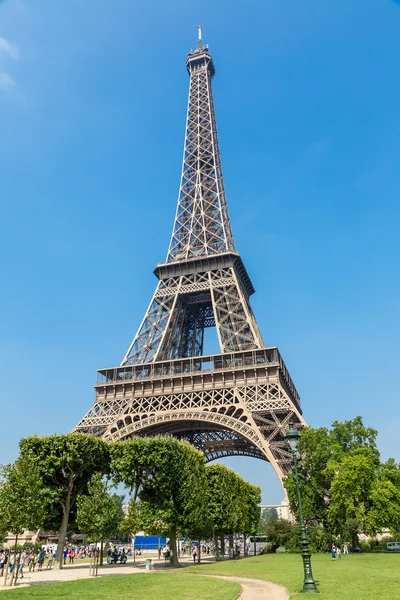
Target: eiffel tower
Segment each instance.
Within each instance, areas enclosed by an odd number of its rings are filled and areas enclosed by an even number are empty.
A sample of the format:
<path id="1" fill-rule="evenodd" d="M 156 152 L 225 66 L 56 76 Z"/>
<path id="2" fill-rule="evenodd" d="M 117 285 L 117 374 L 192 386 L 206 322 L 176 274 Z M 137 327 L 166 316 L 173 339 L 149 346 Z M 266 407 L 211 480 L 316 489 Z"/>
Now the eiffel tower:
<path id="1" fill-rule="evenodd" d="M 186 63 L 190 83 L 182 174 L 175 221 L 166 260 L 154 268 L 158 283 L 153 297 L 137 333 L 119 366 L 98 370 L 95 404 L 73 430 L 94 434 L 108 440 L 125 440 L 134 436 L 168 434 L 187 440 L 204 453 L 207 461 L 234 455 L 245 455 L 269 461 L 281 480 L 291 469 L 291 460 L 283 438 L 290 422 L 300 427 L 304 425 L 299 396 L 277 348 L 265 346 L 249 301 L 255 290 L 233 240 L 224 188 L 211 84 L 216 71 L 208 47 L 202 44 L 202 29 L 198 27 L 198 47 L 188 53 Z M 203 355 L 205 328 L 216 327 L 221 354 Z"/>

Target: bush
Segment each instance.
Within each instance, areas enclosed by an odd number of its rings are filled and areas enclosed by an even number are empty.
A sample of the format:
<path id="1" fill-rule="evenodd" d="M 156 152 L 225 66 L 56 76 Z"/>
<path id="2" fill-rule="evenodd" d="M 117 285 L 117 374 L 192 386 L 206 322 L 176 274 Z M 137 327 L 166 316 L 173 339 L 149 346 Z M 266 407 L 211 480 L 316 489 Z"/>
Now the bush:
<path id="1" fill-rule="evenodd" d="M 313 553 L 325 552 L 329 551 L 333 543 L 338 544 L 339 542 L 328 532 L 321 525 L 317 524 L 313 524 L 307 529 L 307 533 L 310 545 L 310 548 Z"/>

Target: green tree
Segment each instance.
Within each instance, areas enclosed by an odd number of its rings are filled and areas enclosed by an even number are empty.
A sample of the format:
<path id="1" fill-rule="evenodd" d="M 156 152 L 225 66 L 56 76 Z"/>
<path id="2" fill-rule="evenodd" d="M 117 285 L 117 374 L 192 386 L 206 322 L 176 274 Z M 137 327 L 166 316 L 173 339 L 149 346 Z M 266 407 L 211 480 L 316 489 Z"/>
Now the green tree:
<path id="1" fill-rule="evenodd" d="M 233 539 L 233 534 L 238 533 L 246 534 L 256 533 L 260 517 L 260 511 L 259 504 L 261 500 L 261 492 L 259 487 L 251 485 L 230 469 L 220 464 L 206 465 L 206 472 L 207 480 L 206 493 L 208 512 L 208 528 L 213 537 L 215 553 L 215 557 L 218 561 L 218 537 L 221 537 L 221 549 L 223 550 L 224 534 L 229 534 L 230 545 L 232 549 Z"/>
<path id="2" fill-rule="evenodd" d="M 262 531 L 261 533 L 267 537 L 268 545 L 268 552 L 276 552 L 277 548 L 281 547 L 287 547 L 289 543 L 293 538 L 293 524 L 286 519 L 282 519 L 277 516 L 272 516 L 262 524 Z M 298 545 L 300 540 L 300 536 L 298 531 Z"/>
<path id="3" fill-rule="evenodd" d="M 370 507 L 370 494 L 375 465 L 368 454 L 362 454 L 358 452 L 344 457 L 339 463 L 333 460 L 328 463 L 327 471 L 331 471 L 330 502 L 327 509 L 328 521 L 331 531 L 337 535 L 343 536 L 344 532 L 350 530 L 353 545 L 358 545 L 358 531 L 365 531 L 367 517 Z"/>
<path id="4" fill-rule="evenodd" d="M 242 533 L 245 541 L 248 535 L 256 535 L 259 527 L 261 510 L 259 505 L 261 501 L 261 489 L 241 479 L 240 486 L 241 490 L 240 499 L 240 515 L 237 528 L 236 533 Z M 244 554 L 247 555 L 246 543 L 244 546 Z"/>
<path id="5" fill-rule="evenodd" d="M 234 472 L 221 464 L 206 465 L 207 488 L 207 502 L 209 514 L 213 535 L 215 557 L 218 561 L 219 556 L 218 551 L 218 536 L 222 536 L 230 530 L 233 524 L 234 506 L 234 499 L 232 483 Z"/>
<path id="6" fill-rule="evenodd" d="M 116 494 L 111 494 L 108 482 L 104 480 L 100 473 L 94 476 L 88 483 L 86 494 L 77 496 L 77 514 L 76 523 L 80 531 L 88 535 L 88 541 L 96 543 L 96 549 L 99 542 L 102 549 L 104 540 L 116 534 L 123 519 L 123 514 L 119 498 Z M 97 576 L 99 554 L 100 553 L 96 552 L 92 574 Z"/>
<path id="7" fill-rule="evenodd" d="M 377 430 L 364 425 L 360 416 L 342 423 L 335 421 L 330 430 L 323 428 L 305 428 L 302 433 L 299 446 L 300 457 L 301 491 L 304 504 L 304 516 L 308 525 L 321 523 L 329 539 L 329 534 L 338 535 L 343 539 L 351 539 L 353 545 L 358 545 L 358 532 L 373 533 L 389 526 L 393 531 L 399 524 L 400 469 L 392 459 L 381 465 L 379 451 L 376 444 Z M 289 497 L 292 511 L 297 514 L 297 498 L 294 478 L 290 476 L 284 481 Z"/>
<path id="8" fill-rule="evenodd" d="M 63 568 L 63 548 L 71 516 L 75 517 L 77 496 L 87 493 L 88 485 L 94 474 L 99 473 L 103 475 L 109 471 L 109 444 L 101 439 L 88 435 L 77 433 L 62 435 L 56 435 L 41 437 L 33 436 L 22 439 L 20 443 L 21 456 L 32 459 L 36 462 L 43 486 L 51 500 L 50 508 L 44 526 L 59 529 L 59 542 L 57 548 L 57 560 L 60 568 Z"/>
<path id="9" fill-rule="evenodd" d="M 122 443 L 116 442 L 111 445 L 111 463 L 114 481 L 118 483 L 122 482 L 132 490 L 139 490 L 140 508 L 144 529 L 149 532 L 169 533 L 171 555 L 170 561 L 172 566 L 179 566 L 176 545 L 177 531 L 183 533 L 195 523 L 204 522 L 206 511 L 206 506 L 204 498 L 205 480 L 204 456 L 189 444 L 170 437 L 157 436 L 153 438 L 135 438 Z"/>
<path id="10" fill-rule="evenodd" d="M 33 460 L 19 457 L 14 464 L 0 467 L 0 530 L 5 533 L 9 532 L 15 535 L 14 555 L 16 552 L 18 537 L 25 529 L 36 530 L 44 520 L 48 500 L 37 466 Z M 11 584 L 16 583 L 18 565 L 16 564 L 13 570 Z"/>
<path id="11" fill-rule="evenodd" d="M 301 457 L 300 468 L 300 475 L 304 477 L 302 487 L 303 510 L 305 521 L 309 523 L 320 522 L 327 526 L 328 515 L 327 511 L 331 498 L 330 493 L 332 482 L 335 472 L 332 468 L 328 468 L 329 464 L 339 464 L 348 454 L 362 451 L 369 455 L 374 462 L 379 465 L 379 452 L 376 445 L 377 430 L 364 426 L 361 416 L 354 419 L 341 423 L 337 421 L 333 422 L 330 431 L 326 428 L 305 428 L 302 432 L 299 447 L 299 452 Z M 294 478 L 290 475 L 286 480 L 285 484 L 289 497 L 292 510 L 297 515 L 297 496 Z"/>

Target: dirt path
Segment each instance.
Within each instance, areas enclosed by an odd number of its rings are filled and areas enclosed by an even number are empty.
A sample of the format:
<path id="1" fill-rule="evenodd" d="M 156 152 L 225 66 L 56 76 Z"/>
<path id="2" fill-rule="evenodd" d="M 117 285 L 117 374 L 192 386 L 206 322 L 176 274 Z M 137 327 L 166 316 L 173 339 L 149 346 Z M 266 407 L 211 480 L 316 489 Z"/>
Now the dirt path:
<path id="1" fill-rule="evenodd" d="M 230 581 L 238 582 L 242 588 L 242 592 L 238 600 L 289 600 L 289 595 L 285 587 L 271 582 L 248 578 L 221 576 L 214 576 L 216 577 Z"/>

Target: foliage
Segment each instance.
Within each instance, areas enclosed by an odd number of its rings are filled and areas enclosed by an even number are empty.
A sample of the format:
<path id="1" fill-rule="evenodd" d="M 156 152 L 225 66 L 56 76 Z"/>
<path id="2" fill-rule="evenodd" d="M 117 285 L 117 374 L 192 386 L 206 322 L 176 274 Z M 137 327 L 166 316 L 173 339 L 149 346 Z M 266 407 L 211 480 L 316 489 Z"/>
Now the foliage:
<path id="1" fill-rule="evenodd" d="M 204 456 L 186 442 L 181 442 L 171 437 L 158 436 L 154 438 L 135 438 L 122 443 L 117 441 L 111 445 L 111 461 L 112 475 L 115 483 L 122 482 L 134 492 L 134 497 L 130 505 L 132 512 L 123 525 L 124 532 L 131 528 L 131 534 L 138 530 L 140 524 L 147 533 L 166 535 L 170 538 L 171 554 L 171 564 L 177 565 L 175 542 L 177 532 L 195 539 L 208 537 L 215 533 L 219 534 L 240 532 L 251 533 L 256 531 L 259 518 L 260 489 L 247 483 L 235 473 L 222 465 L 204 466 Z M 140 506 L 136 505 L 135 490 L 138 495 Z"/>
<path id="2" fill-rule="evenodd" d="M 268 520 L 264 521 L 262 529 L 259 533 L 267 537 L 268 545 L 265 551 L 274 553 L 280 547 L 284 547 L 288 550 L 295 551 L 300 548 L 300 533 L 299 526 L 293 524 L 288 520 L 273 516 L 271 516 Z"/>
<path id="3" fill-rule="evenodd" d="M 108 483 L 102 478 L 101 474 L 96 474 L 88 484 L 87 495 L 80 494 L 77 499 L 77 517 L 76 522 L 80 531 L 88 535 L 88 542 L 100 542 L 116 534 L 123 518 L 123 514 L 119 497 L 115 494 L 111 494 Z"/>
<path id="4" fill-rule="evenodd" d="M 222 464 L 206 465 L 207 491 L 208 507 L 211 529 L 217 534 L 229 532 L 234 524 L 234 497 L 232 490 L 233 472 Z"/>
<path id="5" fill-rule="evenodd" d="M 120 525 L 120 530 L 124 535 L 132 536 L 142 529 L 143 525 L 140 509 L 140 504 L 132 498 L 128 504 L 127 513 L 122 521 Z"/>
<path id="6" fill-rule="evenodd" d="M 245 537 L 248 534 L 256 534 L 260 518 L 261 510 L 259 506 L 261 502 L 261 491 L 260 487 L 251 484 L 242 480 L 240 486 L 241 490 L 240 499 L 240 518 L 238 524 L 237 531 L 243 532 Z"/>
<path id="7" fill-rule="evenodd" d="M 8 533 L 7 530 L 5 523 L 4 524 L 0 518 L 0 544 L 1 544 L 6 540 L 7 534 Z"/>
<path id="8" fill-rule="evenodd" d="M 139 489 L 141 519 L 145 530 L 151 533 L 168 533 L 170 538 L 171 564 L 177 566 L 176 534 L 178 530 L 183 534 L 191 527 L 201 528 L 206 525 L 207 511 L 204 492 L 206 485 L 204 462 L 204 456 L 189 444 L 170 437 L 157 436 L 153 438 L 136 438 L 123 442 L 116 442 L 111 445 L 111 465 L 115 483 L 122 482 L 133 490 Z"/>
<path id="9" fill-rule="evenodd" d="M 240 532 L 246 534 L 256 533 L 260 515 L 259 504 L 261 500 L 261 492 L 259 487 L 252 485 L 245 481 L 233 471 L 221 464 L 206 465 L 207 485 L 207 501 L 211 530 L 219 534 Z"/>
<path id="10" fill-rule="evenodd" d="M 340 536 L 342 540 L 352 540 L 352 545 L 358 545 L 358 532 L 372 534 L 387 527 L 395 531 L 400 525 L 400 468 L 392 459 L 382 465 L 376 443 L 377 430 L 364 426 L 361 416 L 342 423 L 335 421 L 330 430 L 323 428 L 305 428 L 302 433 L 299 446 L 300 458 L 300 482 L 304 516 L 307 524 L 321 523 L 327 534 Z M 292 511 L 298 513 L 297 498 L 294 477 L 290 476 L 285 480 Z"/>
<path id="11" fill-rule="evenodd" d="M 62 555 L 63 549 L 63 541 L 66 537 L 70 516 L 75 516 L 76 502 L 78 495 L 87 493 L 88 484 L 95 473 L 106 474 L 109 469 L 109 444 L 98 438 L 83 434 L 73 433 L 65 435 L 56 435 L 41 437 L 33 436 L 22 439 L 20 443 L 21 456 L 35 461 L 44 487 L 51 503 L 44 526 L 59 529 L 59 537 L 62 542 L 58 544 L 57 553 L 57 559 L 61 569 L 63 565 Z"/>
<path id="12" fill-rule="evenodd" d="M 47 498 L 38 469 L 34 461 L 29 458 L 18 458 L 14 464 L 1 467 L 0 472 L 0 530 L 4 532 L 10 532 L 17 536 L 23 533 L 24 529 L 36 530 L 44 520 L 47 505 Z"/>
<path id="13" fill-rule="evenodd" d="M 330 549 L 333 543 L 338 543 L 338 540 L 335 539 L 332 534 L 325 529 L 321 524 L 315 523 L 309 526 L 307 530 L 307 535 L 310 545 L 310 549 L 313 553 L 318 552 L 324 552 Z"/>

